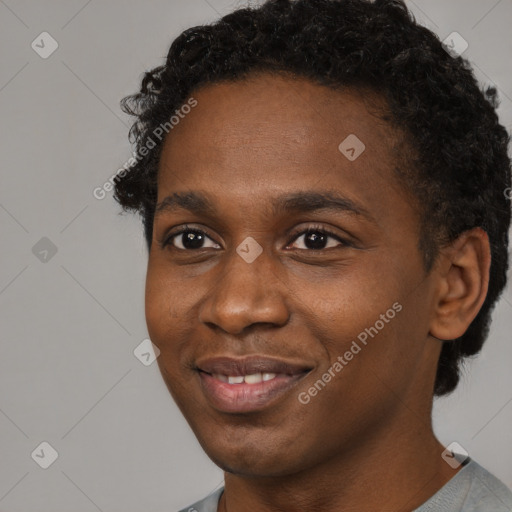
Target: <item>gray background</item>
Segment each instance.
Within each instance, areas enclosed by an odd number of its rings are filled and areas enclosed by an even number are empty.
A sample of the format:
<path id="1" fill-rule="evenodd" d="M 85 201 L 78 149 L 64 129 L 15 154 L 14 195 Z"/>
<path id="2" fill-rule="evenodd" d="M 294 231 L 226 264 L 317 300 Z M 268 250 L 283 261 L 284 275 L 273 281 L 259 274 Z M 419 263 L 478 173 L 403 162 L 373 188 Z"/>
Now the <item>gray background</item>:
<path id="1" fill-rule="evenodd" d="M 212 21 L 244 3 L 224 0 L 133 0 L 101 2 L 96 0 L 48 1 L 0 0 L 0 45 L 3 60 L 0 72 L 1 174 L 0 203 L 1 246 L 0 289 L 1 340 L 0 377 L 0 511 L 15 512 L 174 511 L 204 496 L 222 483 L 222 472 L 206 457 L 173 402 L 161 378 L 156 362 L 146 367 L 133 352 L 147 336 L 143 306 L 146 253 L 138 217 L 120 214 L 110 192 L 102 201 L 92 195 L 132 154 L 126 133 L 131 120 L 119 110 L 120 98 L 137 90 L 143 71 L 162 63 L 171 41 L 186 27 Z M 434 419 L 437 434 L 445 445 L 457 441 L 479 462 L 512 487 L 512 390 L 511 361 L 512 293 L 507 289 L 495 312 L 492 332 L 482 354 L 467 366 L 467 375 L 454 395 L 436 402 Z M 464 54 L 471 61 L 481 83 L 498 85 L 501 99 L 500 119 L 510 132 L 512 121 L 512 4 L 511 0 L 417 0 L 408 3 L 419 20 L 443 38 L 457 30 L 470 45 Z M 44 60 L 30 46 L 44 30 L 50 33 L 60 46 Z M 45 470 L 35 461 L 50 455 L 30 456 L 46 440 L 58 453 L 58 458 Z"/>

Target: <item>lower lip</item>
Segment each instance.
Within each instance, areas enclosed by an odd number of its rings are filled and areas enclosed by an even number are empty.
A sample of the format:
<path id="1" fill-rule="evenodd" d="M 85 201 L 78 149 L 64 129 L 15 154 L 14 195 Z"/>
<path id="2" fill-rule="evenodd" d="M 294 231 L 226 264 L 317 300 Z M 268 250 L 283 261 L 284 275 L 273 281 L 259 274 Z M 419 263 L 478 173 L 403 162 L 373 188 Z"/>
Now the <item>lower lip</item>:
<path id="1" fill-rule="evenodd" d="M 308 372 L 303 373 L 291 376 L 285 375 L 279 375 L 268 381 L 263 381 L 259 383 L 251 384 L 242 383 L 238 384 L 230 384 L 219 380 L 207 373 L 199 371 L 201 386 L 206 397 L 213 407 L 223 412 L 234 413 L 240 413 L 258 411 L 268 406 L 293 388 L 300 380 L 306 376 Z"/>

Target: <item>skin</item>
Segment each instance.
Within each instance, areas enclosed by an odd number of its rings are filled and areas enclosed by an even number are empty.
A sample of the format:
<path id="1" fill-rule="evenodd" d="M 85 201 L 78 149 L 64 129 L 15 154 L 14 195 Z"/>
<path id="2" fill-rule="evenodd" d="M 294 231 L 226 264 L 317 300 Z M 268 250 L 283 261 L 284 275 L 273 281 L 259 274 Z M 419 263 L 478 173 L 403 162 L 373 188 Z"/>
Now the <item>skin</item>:
<path id="1" fill-rule="evenodd" d="M 208 85 L 193 93 L 199 104 L 168 134 L 159 163 L 158 203 L 171 194 L 195 191 L 207 195 L 218 211 L 211 216 L 180 208 L 156 214 L 147 272 L 146 313 L 149 336 L 161 352 L 157 362 L 167 386 L 208 456 L 225 471 L 225 488 L 218 510 L 233 512 L 328 510 L 410 511 L 421 505 L 457 473 L 441 457 L 444 448 L 432 432 L 431 413 L 434 379 L 442 341 L 461 336 L 479 311 L 487 292 L 490 257 L 488 237 L 479 227 L 465 233 L 442 251 L 433 270 L 427 276 L 418 247 L 419 219 L 413 199 L 394 178 L 392 146 L 395 133 L 372 112 L 380 101 L 360 91 L 337 91 L 300 79 L 262 73 L 245 81 Z M 287 394 L 261 411 L 239 414 L 220 412 L 205 399 L 194 363 L 200 358 L 223 355 L 244 356 L 254 354 L 306 362 L 314 369 Z M 373 221 L 349 212 L 327 211 L 271 213 L 270 200 L 286 193 L 327 190 L 351 199 L 366 209 Z M 298 394 L 309 389 L 365 329 L 373 325 L 396 301 L 403 307 L 307 405 L 298 401 Z M 181 234 L 163 248 L 159 242 L 185 224 L 207 232 L 201 249 L 183 249 Z M 309 249 L 304 230 L 316 225 L 328 228 L 351 245 L 343 244 L 329 235 L 323 249 Z M 367 146 L 355 161 L 348 160 L 337 147 L 352 132 Z M 250 265 L 235 250 L 250 235 L 264 250 Z"/>

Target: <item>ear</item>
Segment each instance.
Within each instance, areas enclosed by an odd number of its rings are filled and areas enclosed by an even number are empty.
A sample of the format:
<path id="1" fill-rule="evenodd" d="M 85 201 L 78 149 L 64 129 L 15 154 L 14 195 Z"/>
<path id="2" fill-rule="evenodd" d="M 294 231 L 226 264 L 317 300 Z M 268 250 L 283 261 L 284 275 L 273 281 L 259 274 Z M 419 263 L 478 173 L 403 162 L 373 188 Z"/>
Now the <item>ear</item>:
<path id="1" fill-rule="evenodd" d="M 433 316 L 430 325 L 430 334 L 441 340 L 452 340 L 462 336 L 478 313 L 487 296 L 491 260 L 490 245 L 487 233 L 482 229 L 478 227 L 464 232 L 453 242 L 441 250 L 438 265 L 438 281 L 434 297 Z"/>

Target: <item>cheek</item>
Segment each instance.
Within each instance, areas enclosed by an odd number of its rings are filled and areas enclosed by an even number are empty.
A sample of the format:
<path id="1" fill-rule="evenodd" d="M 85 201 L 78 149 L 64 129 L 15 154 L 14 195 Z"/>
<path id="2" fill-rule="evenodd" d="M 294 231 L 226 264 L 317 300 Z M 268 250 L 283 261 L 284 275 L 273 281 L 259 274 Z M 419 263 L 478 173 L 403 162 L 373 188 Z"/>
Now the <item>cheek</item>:
<path id="1" fill-rule="evenodd" d="M 173 325 L 173 310 L 174 303 L 171 292 L 172 288 L 168 284 L 164 273 L 160 271 L 159 267 L 149 262 L 146 278 L 145 295 L 145 315 L 149 334 L 153 341 L 157 341 L 164 336 L 165 332 L 169 332 Z"/>
<path id="2" fill-rule="evenodd" d="M 145 313 L 147 329 L 151 340 L 160 350 L 159 362 L 162 368 L 166 368 L 171 375 L 186 373 L 189 379 L 188 372 L 185 367 L 190 358 L 190 354 L 192 347 L 188 342 L 192 336 L 192 332 L 195 324 L 192 317 L 194 310 L 192 303 L 196 298 L 191 296 L 189 284 L 180 286 L 180 281 L 163 266 L 150 262 L 147 273 L 145 291 Z M 167 379 L 168 375 L 163 377 Z"/>
<path id="3" fill-rule="evenodd" d="M 414 323 L 415 310 L 404 303 L 403 285 L 397 278 L 385 280 L 385 268 L 380 268 L 381 279 L 374 273 L 355 272 L 333 281 L 315 294 L 309 294 L 310 328 L 316 338 L 322 340 L 324 355 L 318 379 L 331 368 L 331 373 L 337 376 L 327 385 L 333 389 L 340 385 L 340 393 L 348 392 L 342 381 L 350 376 L 350 387 L 364 393 L 373 388 L 377 396 L 383 384 L 375 376 L 382 378 L 392 386 L 399 386 L 399 380 L 406 377 L 407 368 L 397 371 L 399 367 L 419 357 L 418 344 L 411 343 L 422 329 L 418 322 Z M 337 360 L 338 364 L 335 369 L 331 367 Z M 329 380 L 329 374 L 324 377 Z"/>
<path id="4" fill-rule="evenodd" d="M 148 327 L 150 331 L 158 327 L 158 321 L 160 317 L 160 308 L 162 303 L 161 294 L 161 290 L 157 282 L 154 278 L 154 273 L 148 268 L 146 279 L 145 294 L 145 314 Z"/>
<path id="5" fill-rule="evenodd" d="M 369 268 L 363 269 L 352 269 L 314 287 L 309 283 L 302 290 L 302 300 L 308 307 L 309 316 L 316 330 L 320 330 L 326 338 L 338 349 L 351 340 L 356 339 L 358 335 L 378 322 L 378 330 L 394 321 L 398 314 L 393 308 L 393 304 L 399 301 L 401 294 L 396 281 L 386 282 L 383 278 L 379 280 L 377 275 L 372 274 Z M 380 320 L 382 314 L 385 318 Z"/>

